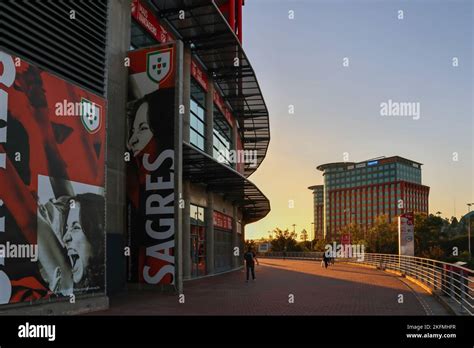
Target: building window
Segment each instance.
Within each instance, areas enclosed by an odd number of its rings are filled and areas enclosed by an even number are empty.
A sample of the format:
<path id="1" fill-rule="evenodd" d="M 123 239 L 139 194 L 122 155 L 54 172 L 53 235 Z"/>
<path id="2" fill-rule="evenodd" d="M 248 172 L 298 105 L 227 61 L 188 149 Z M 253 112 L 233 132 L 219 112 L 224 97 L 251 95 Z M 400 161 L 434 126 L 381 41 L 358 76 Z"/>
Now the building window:
<path id="1" fill-rule="evenodd" d="M 230 165 L 230 159 L 231 153 L 229 151 L 233 149 L 232 138 L 232 128 L 227 121 L 224 116 L 215 105 L 214 110 L 214 118 L 213 141 L 213 156 L 220 161 L 229 165 Z"/>
<path id="2" fill-rule="evenodd" d="M 144 30 L 142 26 L 134 20 L 132 20 L 131 25 L 131 43 L 130 48 L 131 50 L 149 46 L 159 43 L 145 30 Z"/>
<path id="3" fill-rule="evenodd" d="M 204 151 L 205 145 L 205 92 L 193 79 L 191 82 L 190 121 L 190 143 L 200 149 Z"/>

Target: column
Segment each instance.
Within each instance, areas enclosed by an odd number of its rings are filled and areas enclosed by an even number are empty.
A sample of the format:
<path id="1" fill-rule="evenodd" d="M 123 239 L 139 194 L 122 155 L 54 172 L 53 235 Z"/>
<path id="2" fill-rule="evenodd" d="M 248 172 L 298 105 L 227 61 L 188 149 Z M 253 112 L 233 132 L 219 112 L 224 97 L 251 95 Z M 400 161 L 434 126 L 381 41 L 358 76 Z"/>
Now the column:
<path id="1" fill-rule="evenodd" d="M 182 197 L 184 201 L 184 206 L 182 218 L 182 260 L 183 264 L 182 268 L 183 274 L 183 280 L 191 279 L 191 269 L 192 265 L 191 254 L 190 218 L 190 199 L 191 201 L 190 185 L 190 181 L 183 181 L 183 192 Z M 184 45 L 183 52 L 183 74 L 182 79 L 183 89 L 183 99 L 184 111 L 182 129 L 182 136 L 183 142 L 190 143 L 190 110 L 191 88 L 191 58 L 192 60 L 191 50 L 188 45 Z"/>
<path id="2" fill-rule="evenodd" d="M 180 199 L 183 195 L 182 167 L 183 161 L 183 153 L 182 149 L 183 145 L 183 120 L 180 116 L 179 107 L 175 110 L 174 143 L 175 148 L 174 151 L 175 156 L 174 161 L 174 189 L 178 194 L 178 199 Z M 175 202 L 175 218 L 175 246 L 174 250 L 175 264 L 175 287 L 178 293 L 183 293 L 183 288 L 183 223 L 182 219 L 183 209 L 179 206 L 179 202 Z M 182 41 L 178 40 L 176 43 L 176 61 L 177 87 L 175 97 L 175 105 L 181 105 L 185 103 L 183 94 L 184 84 L 184 45 Z"/>
<path id="3" fill-rule="evenodd" d="M 214 200 L 213 193 L 209 191 L 207 194 L 207 206 L 205 210 L 206 240 L 206 260 L 207 274 L 214 274 L 214 222 L 213 218 L 214 206 Z"/>
<path id="4" fill-rule="evenodd" d="M 189 144 L 190 140 L 190 110 L 191 88 L 191 61 L 192 57 L 191 50 L 187 44 L 184 48 L 183 57 L 183 101 L 184 105 L 183 126 L 183 141 Z"/>
<path id="5" fill-rule="evenodd" d="M 126 113 L 128 70 L 123 63 L 130 46 L 131 20 L 131 0 L 109 1 L 107 37 L 107 98 L 108 102 L 107 113 L 106 164 L 106 256 L 106 287 L 108 295 L 126 290 L 126 260 L 123 249 L 126 245 L 127 226 L 126 221 L 126 164 L 124 160 L 125 146 L 127 140 L 126 127 Z"/>
<path id="6" fill-rule="evenodd" d="M 236 268 L 240 266 L 240 260 L 244 251 L 245 250 L 240 250 L 240 244 L 239 235 L 237 231 L 237 223 L 239 220 L 238 212 L 238 208 L 234 203 L 233 208 L 233 212 L 232 233 L 232 244 L 233 248 L 232 253 L 232 268 Z M 237 247 L 239 250 L 239 256 L 234 256 L 234 249 Z"/>
<path id="7" fill-rule="evenodd" d="M 209 78 L 208 89 L 206 96 L 206 111 L 205 120 L 206 124 L 205 135 L 206 139 L 205 140 L 205 152 L 211 156 L 213 156 L 213 122 L 214 116 L 213 118 L 214 108 L 213 98 L 214 90 L 214 84 L 212 78 Z"/>

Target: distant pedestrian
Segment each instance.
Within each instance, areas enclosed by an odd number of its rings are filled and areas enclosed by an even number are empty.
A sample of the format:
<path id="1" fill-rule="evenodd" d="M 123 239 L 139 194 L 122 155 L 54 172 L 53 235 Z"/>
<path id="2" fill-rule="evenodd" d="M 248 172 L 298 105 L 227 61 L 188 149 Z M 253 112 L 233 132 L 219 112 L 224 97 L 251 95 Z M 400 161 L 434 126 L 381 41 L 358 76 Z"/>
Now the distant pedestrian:
<path id="1" fill-rule="evenodd" d="M 326 252 L 323 253 L 323 258 L 322 262 L 323 262 L 325 268 L 327 268 L 329 263 L 329 258 L 326 254 Z"/>
<path id="2" fill-rule="evenodd" d="M 252 280 L 255 281 L 255 261 L 259 266 L 259 263 L 255 253 L 252 249 L 253 248 L 248 248 L 246 253 L 244 254 L 244 258 L 246 265 L 246 282 L 250 281 L 249 280 L 249 272 L 251 271 L 252 276 Z"/>

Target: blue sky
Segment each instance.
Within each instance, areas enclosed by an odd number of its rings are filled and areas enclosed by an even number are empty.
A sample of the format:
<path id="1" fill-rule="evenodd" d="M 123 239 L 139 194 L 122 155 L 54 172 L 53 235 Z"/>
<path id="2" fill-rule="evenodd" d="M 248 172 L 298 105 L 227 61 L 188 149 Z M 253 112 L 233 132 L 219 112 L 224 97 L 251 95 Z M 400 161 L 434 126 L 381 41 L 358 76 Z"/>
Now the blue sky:
<path id="1" fill-rule="evenodd" d="M 322 175 L 314 168 L 319 164 L 343 160 L 343 153 L 348 152 L 350 161 L 359 161 L 380 156 L 399 155 L 423 163 L 423 184 L 430 186 L 430 212 L 441 211 L 444 216 L 461 215 L 467 211 L 466 202 L 473 202 L 473 69 L 473 2 L 469 0 L 411 0 L 407 1 L 383 0 L 247 0 L 244 9 L 243 46 L 255 70 L 270 113 L 271 141 L 267 158 L 251 178 L 271 200 L 272 211 L 264 220 L 246 227 L 247 238 L 267 236 L 267 231 L 276 227 L 289 228 L 295 222 L 297 231 L 311 228 L 312 214 L 312 196 L 307 186 L 322 183 Z M 418 121 L 408 117 L 381 117 L 379 104 L 388 100 L 420 103 L 421 116 Z M 459 67 L 452 67 L 453 56 L 459 59 Z M 290 104 L 295 106 L 295 113 L 290 115 L 287 108 Z M 398 10 L 404 11 L 404 20 L 398 20 Z M 343 67 L 343 57 L 349 58 L 349 67 Z M 290 9 L 294 11 L 294 19 L 288 19 Z M 294 208 L 289 207 L 289 200 L 294 200 Z M 458 161 L 453 160 L 453 153 L 457 153 Z"/>

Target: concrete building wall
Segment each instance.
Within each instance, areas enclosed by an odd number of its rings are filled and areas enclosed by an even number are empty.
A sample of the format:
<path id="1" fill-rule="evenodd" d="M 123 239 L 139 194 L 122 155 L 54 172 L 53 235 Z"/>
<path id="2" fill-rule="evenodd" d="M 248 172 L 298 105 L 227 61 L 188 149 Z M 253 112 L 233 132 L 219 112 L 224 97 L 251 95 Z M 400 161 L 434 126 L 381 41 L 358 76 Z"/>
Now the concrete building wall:
<path id="1" fill-rule="evenodd" d="M 232 216 L 233 216 L 233 206 L 232 202 L 225 200 L 223 196 L 222 195 L 214 194 L 214 202 L 215 210 L 227 215 Z"/>
<path id="2" fill-rule="evenodd" d="M 197 205 L 204 207 L 208 207 L 206 186 L 205 185 L 197 184 L 190 184 L 190 195 L 189 199 L 192 204 Z"/>

